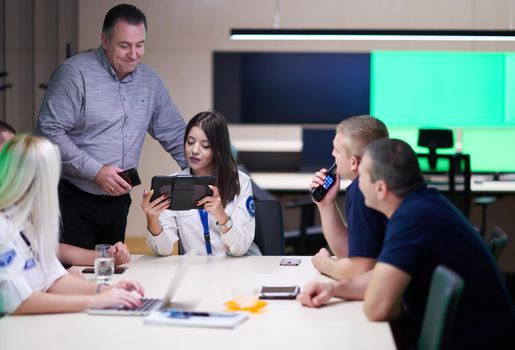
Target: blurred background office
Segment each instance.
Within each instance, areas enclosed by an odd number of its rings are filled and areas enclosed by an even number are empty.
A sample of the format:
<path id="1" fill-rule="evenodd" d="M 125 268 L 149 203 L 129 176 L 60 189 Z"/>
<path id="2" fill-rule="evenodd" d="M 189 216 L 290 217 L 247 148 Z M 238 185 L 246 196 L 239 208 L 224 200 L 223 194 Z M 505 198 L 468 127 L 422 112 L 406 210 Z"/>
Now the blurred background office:
<path id="1" fill-rule="evenodd" d="M 250 165 L 256 171 L 301 171 L 303 129 L 315 128 L 330 129 L 347 114 L 372 114 L 384 120 L 394 135 L 415 144 L 418 127 L 448 127 L 454 131 L 456 145 L 451 151 L 476 152 L 476 161 L 472 153 L 472 172 L 498 174 L 515 173 L 515 161 L 509 149 L 515 134 L 515 105 L 508 96 L 515 84 L 509 77 L 514 60 L 510 54 L 515 48 L 515 42 L 496 42 L 352 41 L 236 41 L 228 38 L 232 28 L 375 29 L 460 29 L 469 30 L 490 29 L 513 30 L 515 19 L 515 0 L 319 0 L 147 0 L 130 2 L 145 11 L 149 22 L 144 62 L 155 68 L 162 77 L 182 115 L 188 120 L 199 111 L 216 108 L 231 121 L 231 137 L 241 156 L 250 162 L 264 158 L 277 165 L 278 169 L 260 169 L 260 163 Z M 121 1 L 89 0 L 0 0 L 0 117 L 21 132 L 31 132 L 51 72 L 68 56 L 98 47 L 103 18 L 107 10 Z M 280 108 L 291 106 L 293 112 L 278 108 L 279 102 L 267 102 L 258 116 L 253 114 L 260 105 L 260 100 L 248 101 L 247 95 L 274 93 L 279 81 L 261 81 L 270 91 L 258 85 L 245 93 L 233 82 L 252 81 L 247 71 L 266 65 L 279 67 L 290 59 L 294 62 L 304 61 L 306 75 L 293 73 L 306 81 L 325 72 L 316 69 L 330 67 L 331 59 L 356 60 L 352 70 L 327 75 L 338 85 L 338 73 L 345 78 L 356 72 L 354 80 L 346 80 L 342 91 L 356 93 L 342 106 L 348 110 L 324 120 L 324 113 L 311 119 L 309 114 L 296 119 L 295 101 L 282 103 Z M 445 63 L 439 82 L 432 86 L 452 94 L 473 85 L 480 88 L 455 104 L 441 107 L 448 113 L 463 110 L 474 113 L 482 108 L 483 114 L 471 116 L 466 113 L 452 117 L 445 114 L 430 116 L 421 104 L 411 120 L 405 115 L 392 116 L 386 103 L 399 96 L 393 83 L 403 77 L 378 74 L 377 67 L 404 68 L 409 72 L 409 61 L 425 62 L 428 54 L 437 54 Z M 489 206 L 486 232 L 491 232 L 494 226 L 501 226 L 508 233 L 511 242 L 498 262 L 505 272 L 515 274 L 515 192 L 495 193 L 496 201 Z M 133 189 L 132 200 L 138 204 L 144 187 L 148 189 L 152 175 L 173 173 L 178 169 L 156 142 L 147 136 L 139 167 L 143 185 Z M 127 237 L 135 242 L 143 239 L 146 230 L 144 216 L 138 205 L 133 205 L 129 217 Z M 481 205 L 472 205 L 469 218 L 477 226 L 481 226 L 482 210 Z M 458 81 L 448 74 L 461 66 L 461 76 L 478 77 L 468 81 Z M 284 216 L 286 228 L 295 228 L 299 213 Z M 321 81 L 312 81 L 316 91 L 333 91 Z M 405 109 L 412 110 L 418 103 L 407 99 Z M 297 195 L 283 194 L 281 201 L 293 200 Z M 480 146 L 491 146 L 495 151 L 478 152 Z M 403 94 L 412 87 L 399 84 Z M 349 107 L 351 101 L 358 104 L 355 110 Z M 466 145 L 462 143 L 467 136 L 471 141 Z M 477 67 L 488 67 L 479 72 Z M 485 90 L 490 92 L 485 101 Z M 328 107 L 322 102 L 320 108 Z"/>

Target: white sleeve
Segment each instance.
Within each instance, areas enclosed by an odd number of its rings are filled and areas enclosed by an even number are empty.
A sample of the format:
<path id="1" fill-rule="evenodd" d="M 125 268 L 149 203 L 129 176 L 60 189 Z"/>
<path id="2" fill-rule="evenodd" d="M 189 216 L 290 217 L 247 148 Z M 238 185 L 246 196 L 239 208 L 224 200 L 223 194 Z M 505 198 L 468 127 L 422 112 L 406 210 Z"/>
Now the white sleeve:
<path id="1" fill-rule="evenodd" d="M 25 277 L 21 272 L 24 266 L 24 259 L 17 250 L 13 240 L 8 233 L 9 225 L 7 221 L 4 217 L 0 216 L 0 312 L 11 313 L 15 311 L 23 301 L 29 297 L 33 291 Z"/>
<path id="2" fill-rule="evenodd" d="M 43 268 L 45 272 L 45 282 L 44 291 L 47 291 L 56 280 L 67 274 L 66 270 L 55 255 L 51 262 L 45 263 L 43 264 Z"/>
<path id="3" fill-rule="evenodd" d="M 19 257 L 14 249 L 4 250 L 0 251 L 0 300 L 3 305 L 0 305 L 3 312 L 10 313 L 14 312 L 24 300 L 28 298 L 33 292 L 31 287 L 23 274 L 17 272 L 22 270 L 24 266 L 18 266 L 19 264 L 23 264 L 23 258 Z"/>
<path id="4" fill-rule="evenodd" d="M 49 262 L 42 261 L 38 262 L 34 259 L 33 254 L 28 252 L 26 244 L 17 231 L 14 238 L 8 233 L 9 229 L 9 222 L 4 218 L 0 216 L 0 311 L 11 313 L 15 311 L 30 295 L 37 291 L 45 291 L 58 279 L 67 273 L 59 261 L 56 256 Z M 26 262 L 32 262 L 29 267 Z"/>
<path id="5" fill-rule="evenodd" d="M 243 256 L 248 250 L 253 241 L 255 232 L 255 217 L 254 202 L 251 182 L 249 177 L 240 172 L 240 192 L 229 205 L 226 207 L 231 208 L 227 212 L 233 222 L 232 228 L 227 232 L 221 236 L 224 243 L 229 249 L 228 254 L 235 256 Z"/>
<path id="6" fill-rule="evenodd" d="M 45 291 L 58 279 L 67 273 L 56 257 L 50 263 L 37 263 L 29 273 L 24 272 L 27 256 L 23 256 L 23 252 L 17 248 L 13 242 L 0 242 L 0 305 L 3 311 L 9 313 L 13 312 L 32 294 L 37 291 Z M 28 281 L 32 277 L 36 281 Z M 34 287 L 34 285 L 39 286 L 41 287 Z"/>
<path id="7" fill-rule="evenodd" d="M 178 229 L 176 216 L 174 215 L 173 211 L 169 210 L 165 210 L 160 214 L 159 219 L 160 223 L 163 229 L 159 235 L 155 236 L 148 232 L 146 241 L 148 246 L 152 249 L 154 254 L 158 256 L 164 256 L 172 254 L 174 243 L 178 240 L 177 229 Z"/>

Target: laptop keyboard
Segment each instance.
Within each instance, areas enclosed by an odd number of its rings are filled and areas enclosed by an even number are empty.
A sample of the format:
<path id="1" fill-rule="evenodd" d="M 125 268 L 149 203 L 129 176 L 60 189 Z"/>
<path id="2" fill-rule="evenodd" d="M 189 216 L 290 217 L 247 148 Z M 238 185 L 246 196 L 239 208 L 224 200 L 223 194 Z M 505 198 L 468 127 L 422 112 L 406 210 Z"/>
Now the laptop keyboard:
<path id="1" fill-rule="evenodd" d="M 122 310 L 141 311 L 147 311 L 152 310 L 155 306 L 161 302 L 161 299 L 143 298 L 141 299 L 142 303 L 140 306 L 131 308 L 126 306 L 122 308 Z"/>

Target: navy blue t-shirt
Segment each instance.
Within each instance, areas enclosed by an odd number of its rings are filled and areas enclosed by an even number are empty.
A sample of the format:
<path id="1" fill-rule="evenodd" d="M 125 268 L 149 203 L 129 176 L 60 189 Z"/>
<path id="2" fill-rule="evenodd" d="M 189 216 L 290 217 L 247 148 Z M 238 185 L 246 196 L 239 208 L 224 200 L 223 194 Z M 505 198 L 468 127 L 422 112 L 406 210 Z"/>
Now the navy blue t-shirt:
<path id="1" fill-rule="evenodd" d="M 490 349 L 502 348 L 510 341 L 515 341 L 515 312 L 504 282 L 496 263 L 486 245 L 479 234 L 462 214 L 442 195 L 435 189 L 429 189 L 425 184 L 418 187 L 406 196 L 390 219 L 385 232 L 384 246 L 377 261 L 392 265 L 408 273 L 412 279 L 405 292 L 404 299 L 408 314 L 419 332 L 422 323 L 432 275 L 436 267 L 442 264 L 453 270 L 464 279 L 464 291 L 457 312 L 454 325 L 451 331 L 451 349 L 469 348 Z"/>
<path id="2" fill-rule="evenodd" d="M 348 229 L 348 257 L 364 257 L 376 259 L 380 253 L 383 242 L 385 228 L 388 220 L 386 216 L 379 212 L 366 206 L 364 197 L 358 186 L 359 184 L 359 176 L 347 187 L 345 199 L 345 213 Z"/>

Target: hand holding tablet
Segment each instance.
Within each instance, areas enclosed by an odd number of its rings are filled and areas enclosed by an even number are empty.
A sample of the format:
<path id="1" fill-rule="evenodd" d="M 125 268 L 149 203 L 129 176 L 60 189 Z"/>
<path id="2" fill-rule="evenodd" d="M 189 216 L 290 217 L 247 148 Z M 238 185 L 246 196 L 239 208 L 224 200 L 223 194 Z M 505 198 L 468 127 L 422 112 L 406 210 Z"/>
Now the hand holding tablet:
<path id="1" fill-rule="evenodd" d="M 215 184 L 215 176 L 180 175 L 174 176 L 153 176 L 151 184 L 151 189 L 154 190 L 153 194 L 150 200 L 152 202 L 157 198 L 164 194 L 168 198 L 170 198 L 171 202 L 168 209 L 175 210 L 185 210 L 196 209 L 200 208 L 196 204 L 197 201 L 207 196 L 211 196 L 213 193 L 209 186 Z"/>

